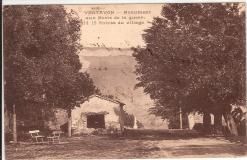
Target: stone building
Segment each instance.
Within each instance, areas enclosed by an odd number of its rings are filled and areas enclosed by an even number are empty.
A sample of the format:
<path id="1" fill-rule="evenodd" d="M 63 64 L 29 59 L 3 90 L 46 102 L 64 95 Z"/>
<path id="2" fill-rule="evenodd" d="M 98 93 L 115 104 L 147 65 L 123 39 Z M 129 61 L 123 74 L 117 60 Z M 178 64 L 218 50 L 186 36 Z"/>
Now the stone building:
<path id="1" fill-rule="evenodd" d="M 72 123 L 72 133 L 73 135 L 78 134 L 86 134 L 91 133 L 97 129 L 108 130 L 122 131 L 124 126 L 123 119 L 123 107 L 125 104 L 119 101 L 97 95 L 93 95 L 88 98 L 88 100 L 73 109 L 71 113 Z"/>

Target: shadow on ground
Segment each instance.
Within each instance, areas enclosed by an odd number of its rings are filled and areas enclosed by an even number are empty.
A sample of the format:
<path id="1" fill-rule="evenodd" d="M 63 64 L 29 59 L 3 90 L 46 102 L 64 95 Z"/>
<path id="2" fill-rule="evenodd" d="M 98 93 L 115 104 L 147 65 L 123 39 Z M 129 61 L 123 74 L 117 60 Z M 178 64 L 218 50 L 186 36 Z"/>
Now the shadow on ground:
<path id="1" fill-rule="evenodd" d="M 103 158 L 162 158 L 185 157 L 227 157 L 246 156 L 246 145 L 239 143 L 233 143 L 221 137 L 202 137 L 201 135 L 178 131 L 154 131 L 148 130 L 140 133 L 139 135 L 136 131 L 120 136 L 86 136 L 67 138 L 61 140 L 68 143 L 48 145 L 32 145 L 28 144 L 10 145 L 6 145 L 6 158 L 10 160 L 19 159 L 81 159 L 96 158 L 94 159 Z"/>

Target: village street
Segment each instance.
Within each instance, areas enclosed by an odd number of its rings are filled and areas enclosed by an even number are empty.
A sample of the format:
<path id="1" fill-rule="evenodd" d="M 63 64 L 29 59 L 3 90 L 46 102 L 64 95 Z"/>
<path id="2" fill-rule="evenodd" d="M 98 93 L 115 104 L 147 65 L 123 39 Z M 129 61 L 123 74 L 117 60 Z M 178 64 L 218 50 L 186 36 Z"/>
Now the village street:
<path id="1" fill-rule="evenodd" d="M 24 4 L 19 5 L 5 3 L 2 9 L 3 21 L 3 79 L 2 107 L 3 123 L 2 131 L 3 145 L 3 159 L 12 160 L 20 159 L 27 160 L 49 160 L 99 159 L 190 158 L 220 158 L 247 157 L 247 144 L 246 123 L 247 119 L 246 88 L 246 4 L 242 2 L 226 3 L 125 3 L 66 4 L 49 5 Z"/>
<path id="2" fill-rule="evenodd" d="M 232 142 L 222 137 L 184 137 L 172 136 L 150 135 L 130 137 L 127 136 L 121 137 L 97 136 L 92 135 L 88 136 L 82 136 L 62 139 L 62 144 L 50 144 L 36 145 L 30 144 L 6 145 L 6 159 L 10 160 L 21 159 L 72 159 L 103 158 L 168 158 L 191 157 L 233 157 L 246 156 L 247 151 L 246 146 L 242 143 Z"/>

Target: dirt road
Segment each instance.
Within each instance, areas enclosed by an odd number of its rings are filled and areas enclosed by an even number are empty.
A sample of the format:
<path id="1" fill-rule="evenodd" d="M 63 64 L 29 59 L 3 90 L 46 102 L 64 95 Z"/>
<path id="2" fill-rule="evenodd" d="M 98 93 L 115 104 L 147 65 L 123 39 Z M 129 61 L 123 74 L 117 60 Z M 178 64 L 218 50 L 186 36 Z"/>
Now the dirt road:
<path id="1" fill-rule="evenodd" d="M 215 138 L 197 137 L 190 138 L 188 137 L 184 138 L 174 137 L 176 138 L 157 136 L 145 135 L 145 137 L 120 137 L 98 136 L 87 136 L 68 138 L 64 138 L 62 144 L 44 145 L 18 144 L 20 145 L 6 145 L 6 158 L 10 160 L 21 159 L 73 159 L 104 158 L 167 158 L 190 157 L 231 157 L 246 156 L 247 152 L 246 149 L 246 145 L 239 143 L 234 143 L 227 140 L 222 137 Z"/>

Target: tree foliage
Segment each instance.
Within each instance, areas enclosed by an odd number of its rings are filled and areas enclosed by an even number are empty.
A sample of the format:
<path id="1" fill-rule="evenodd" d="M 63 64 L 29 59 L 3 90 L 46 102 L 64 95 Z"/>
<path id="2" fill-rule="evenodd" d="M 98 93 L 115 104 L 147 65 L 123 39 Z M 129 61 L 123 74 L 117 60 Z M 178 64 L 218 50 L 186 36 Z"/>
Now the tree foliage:
<path id="1" fill-rule="evenodd" d="M 78 54 L 82 48 L 80 41 L 80 20 L 74 12 L 67 13 L 63 6 L 56 5 L 51 5 L 47 6 L 5 6 L 3 10 L 3 25 L 4 37 L 3 41 L 4 51 L 4 70 L 5 92 L 5 102 L 8 107 L 15 104 L 18 111 L 25 111 L 25 108 L 31 103 L 35 110 L 46 107 L 47 110 L 53 107 L 60 107 L 68 110 L 75 106 L 77 101 L 79 101 L 90 95 L 94 92 L 95 88 L 92 80 L 87 73 L 80 72 L 81 66 Z"/>
<path id="2" fill-rule="evenodd" d="M 156 106 L 150 109 L 152 113 L 165 118 L 171 117 L 178 113 L 180 106 L 184 112 L 190 112 L 195 111 L 211 113 L 230 113 L 230 104 L 244 104 L 245 100 L 245 12 L 241 10 L 241 4 L 234 4 L 226 3 L 224 4 L 167 4 L 163 6 L 162 13 L 162 17 L 155 17 L 150 28 L 146 30 L 143 36 L 146 43 L 146 48 L 134 48 L 134 56 L 137 61 L 136 71 L 139 76 L 137 87 L 144 87 L 144 91 L 149 94 L 151 98 L 155 100 Z"/>

